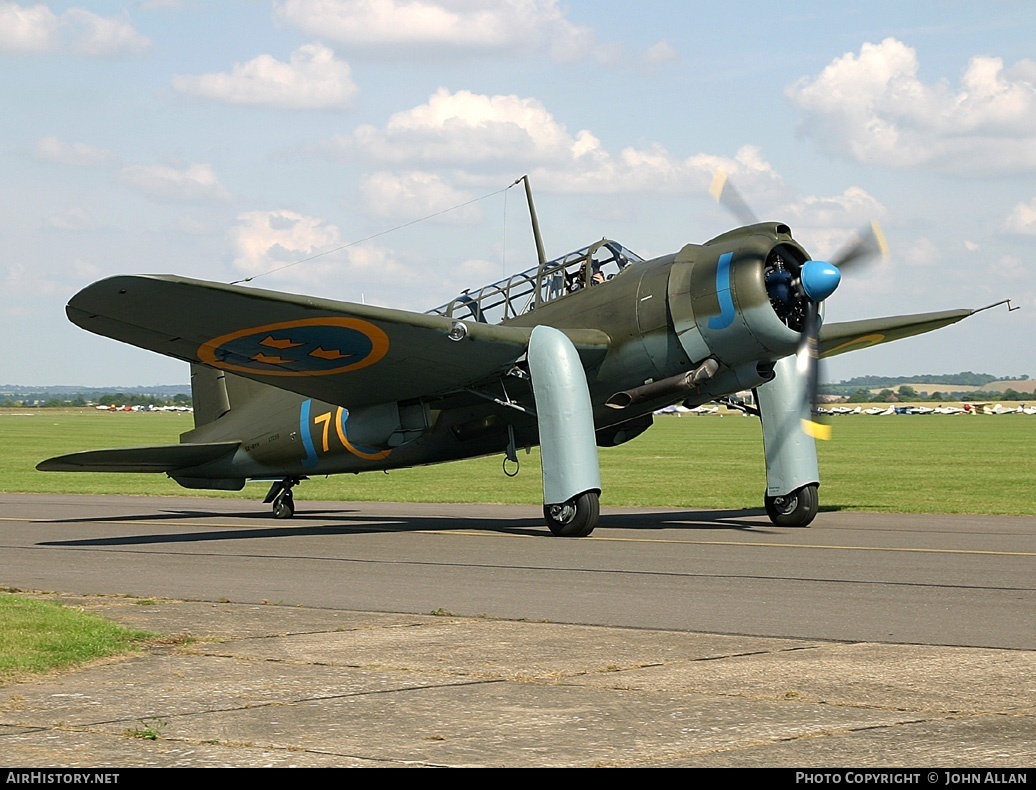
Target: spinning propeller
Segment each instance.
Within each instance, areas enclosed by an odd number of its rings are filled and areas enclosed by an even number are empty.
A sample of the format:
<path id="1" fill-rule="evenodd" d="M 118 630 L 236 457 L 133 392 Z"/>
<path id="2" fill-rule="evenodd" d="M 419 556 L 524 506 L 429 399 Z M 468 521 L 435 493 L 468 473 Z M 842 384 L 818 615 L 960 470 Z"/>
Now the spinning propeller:
<path id="1" fill-rule="evenodd" d="M 876 256 L 887 257 L 888 248 L 883 234 L 877 222 L 873 222 L 830 261 L 808 260 L 799 267 L 797 274 L 782 267 L 767 271 L 766 287 L 772 302 L 803 310 L 801 325 L 801 337 L 796 354 L 796 372 L 805 379 L 810 418 L 802 421 L 803 431 L 816 439 L 830 439 L 831 427 L 820 422 L 818 409 L 820 305 L 837 289 L 843 272 L 864 265 Z M 730 211 L 739 222 L 746 225 L 758 223 L 758 218 L 740 194 L 729 181 L 725 172 L 718 169 L 709 190 L 714 199 Z"/>

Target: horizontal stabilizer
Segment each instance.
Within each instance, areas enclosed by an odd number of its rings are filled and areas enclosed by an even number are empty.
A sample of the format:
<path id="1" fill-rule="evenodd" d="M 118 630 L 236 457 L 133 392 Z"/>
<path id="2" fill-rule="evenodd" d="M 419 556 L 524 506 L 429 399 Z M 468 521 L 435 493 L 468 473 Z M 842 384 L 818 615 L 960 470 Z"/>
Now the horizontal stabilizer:
<path id="1" fill-rule="evenodd" d="M 229 442 L 167 445 L 94 450 L 79 452 L 47 459 L 38 464 L 36 468 L 41 471 L 82 472 L 168 472 L 193 468 L 214 461 L 232 453 L 240 446 L 240 442 Z"/>

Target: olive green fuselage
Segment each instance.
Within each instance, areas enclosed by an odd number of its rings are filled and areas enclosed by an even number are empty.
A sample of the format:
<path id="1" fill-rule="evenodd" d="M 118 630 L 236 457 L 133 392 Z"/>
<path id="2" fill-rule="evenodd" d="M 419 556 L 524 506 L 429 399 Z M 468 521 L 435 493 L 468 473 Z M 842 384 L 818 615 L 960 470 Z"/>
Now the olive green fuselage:
<path id="1" fill-rule="evenodd" d="M 551 326 L 564 331 L 597 330 L 608 335 L 607 349 L 585 365 L 598 443 L 606 447 L 628 441 L 650 426 L 653 411 L 680 401 L 692 406 L 759 385 L 771 376 L 774 361 L 793 352 L 799 336 L 773 315 L 762 279 L 764 261 L 775 244 L 798 248 L 781 225 L 764 225 L 726 234 L 704 245 L 688 245 L 677 253 L 630 265 L 607 282 L 559 296 L 501 324 L 507 327 Z M 181 437 L 186 442 L 242 442 L 235 455 L 178 475 L 186 480 L 224 479 L 227 485 L 242 478 L 300 476 L 405 467 L 515 450 L 539 444 L 535 399 L 524 361 L 519 359 L 509 371 L 447 395 L 350 409 L 350 404 L 305 398 L 270 385 L 239 380 L 233 375 L 198 369 L 195 376 L 221 378 L 230 408 Z M 717 361 L 717 372 L 695 387 L 663 391 L 621 409 L 605 404 L 614 394 L 684 375 L 709 358 Z M 205 414 L 206 403 L 196 403 L 197 414 Z M 196 400 L 207 388 L 196 385 Z"/>

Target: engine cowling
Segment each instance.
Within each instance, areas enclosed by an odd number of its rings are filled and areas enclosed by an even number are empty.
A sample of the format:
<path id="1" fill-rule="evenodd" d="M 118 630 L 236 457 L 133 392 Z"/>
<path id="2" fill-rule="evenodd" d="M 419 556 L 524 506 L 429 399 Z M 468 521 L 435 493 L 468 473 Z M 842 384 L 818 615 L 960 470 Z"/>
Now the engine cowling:
<path id="1" fill-rule="evenodd" d="M 669 283 L 668 294 L 670 313 L 682 347 L 694 365 L 712 357 L 721 365 L 715 376 L 701 386 L 701 396 L 720 395 L 757 386 L 773 378 L 773 366 L 780 358 L 794 354 L 800 342 L 806 318 L 808 300 L 800 284 L 803 268 L 810 256 L 792 237 L 790 228 L 782 223 L 762 223 L 733 230 L 700 245 L 687 245 L 676 256 Z"/>

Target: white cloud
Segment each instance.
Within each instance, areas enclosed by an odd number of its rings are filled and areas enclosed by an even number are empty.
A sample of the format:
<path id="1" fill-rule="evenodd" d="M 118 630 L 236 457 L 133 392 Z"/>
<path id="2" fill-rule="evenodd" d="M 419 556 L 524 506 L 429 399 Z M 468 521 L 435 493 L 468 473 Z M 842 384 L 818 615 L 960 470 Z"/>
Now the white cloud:
<path id="1" fill-rule="evenodd" d="M 918 237 L 898 244 L 896 250 L 896 260 L 904 262 L 909 265 L 926 268 L 938 266 L 946 257 L 933 240 L 926 237 Z"/>
<path id="2" fill-rule="evenodd" d="M 426 291 L 426 284 L 411 270 L 401 264 L 392 251 L 369 243 L 352 245 L 344 244 L 338 227 L 326 220 L 283 209 L 253 211 L 240 214 L 229 234 L 234 256 L 232 265 L 245 278 L 264 278 L 254 284 L 263 287 L 274 287 L 273 283 L 282 283 L 290 287 L 318 289 L 324 297 L 363 301 L 371 292 L 387 295 L 407 289 L 407 282 L 420 293 Z"/>
<path id="3" fill-rule="evenodd" d="M 997 277 L 1012 280 L 1022 280 L 1026 278 L 1029 272 L 1029 268 L 1024 261 L 1015 256 L 1009 255 L 1005 255 L 993 263 L 992 268 L 993 274 Z M 1031 303 L 1032 300 L 1026 295 L 1026 300 Z"/>
<path id="4" fill-rule="evenodd" d="M 150 46 L 150 40 L 136 31 L 128 21 L 115 17 L 103 17 L 79 7 L 73 7 L 57 16 L 44 4 L 24 6 L 14 2 L 0 2 L 0 52 L 23 53 L 62 51 L 86 57 L 110 57 L 139 54 Z"/>
<path id="5" fill-rule="evenodd" d="M 150 40 L 136 31 L 130 23 L 116 18 L 102 17 L 80 8 L 71 8 L 61 17 L 71 51 L 76 54 L 89 57 L 104 57 L 139 54 L 150 47 Z"/>
<path id="6" fill-rule="evenodd" d="M 341 237 L 338 228 L 322 219 L 305 216 L 296 212 L 285 210 L 257 211 L 239 214 L 237 225 L 231 229 L 230 236 L 235 255 L 233 263 L 237 270 L 248 276 L 259 275 L 341 246 Z"/>
<path id="7" fill-rule="evenodd" d="M 1036 235 L 1036 197 L 1026 203 L 1019 203 L 1012 210 L 1004 223 L 1004 230 L 1010 233 L 1026 235 Z"/>
<path id="8" fill-rule="evenodd" d="M 45 226 L 56 230 L 73 231 L 81 231 L 95 229 L 99 224 L 89 211 L 80 207 L 74 207 L 61 214 L 51 216 L 45 220 Z"/>
<path id="9" fill-rule="evenodd" d="M 187 202 L 228 199 L 229 194 L 219 181 L 211 165 L 193 163 L 182 169 L 159 165 L 151 166 L 134 165 L 123 168 L 119 173 L 119 181 L 142 192 L 150 198 L 160 201 Z"/>
<path id="10" fill-rule="evenodd" d="M 655 65 L 675 61 L 678 57 L 678 53 L 675 47 L 667 40 L 661 40 L 645 50 L 642 58 L 643 62 L 650 65 Z"/>
<path id="11" fill-rule="evenodd" d="M 658 144 L 643 148 L 628 147 L 613 155 L 589 129 L 571 133 L 538 100 L 510 95 L 486 95 L 440 89 L 424 104 L 393 114 L 383 126 L 363 125 L 350 136 L 336 138 L 330 153 L 376 165 L 383 171 L 398 169 L 390 189 L 382 172 L 369 184 L 387 190 L 430 190 L 431 181 L 419 186 L 412 173 L 450 168 L 449 180 L 444 174 L 436 189 L 449 182 L 474 187 L 500 186 L 523 172 L 531 174 L 539 189 L 566 194 L 626 194 L 705 195 L 717 167 L 725 169 L 752 203 L 766 209 L 785 197 L 786 189 L 778 175 L 755 146 L 742 146 L 733 157 L 703 153 L 680 159 Z"/>
<path id="12" fill-rule="evenodd" d="M 191 214 L 183 213 L 170 222 L 169 228 L 176 233 L 196 237 L 209 237 L 222 232 L 225 226 L 221 217 L 209 215 L 197 216 Z"/>
<path id="13" fill-rule="evenodd" d="M 48 136 L 39 140 L 36 145 L 35 152 L 38 158 L 57 163 L 88 167 L 111 165 L 117 158 L 111 151 L 82 143 L 65 143 L 55 136 Z"/>
<path id="14" fill-rule="evenodd" d="M 453 281 L 457 283 L 458 291 L 464 288 L 476 287 L 496 281 L 510 273 L 501 272 L 500 263 L 476 258 L 470 258 L 459 262 L 453 268 Z"/>
<path id="15" fill-rule="evenodd" d="M 848 53 L 834 61 L 813 79 L 805 78 L 787 90 L 789 99 L 806 113 L 799 130 L 828 150 L 862 162 L 897 168 L 923 168 L 955 174 L 980 175 L 1036 169 L 1036 62 L 1026 59 L 1005 70 L 1002 59 L 978 55 L 970 59 L 955 90 L 946 82 L 927 84 L 918 79 L 919 63 L 915 50 L 892 37 L 877 44 L 864 44 L 858 54 Z"/>
<path id="16" fill-rule="evenodd" d="M 789 221 L 800 221 L 804 224 L 817 227 L 834 226 L 847 226 L 858 227 L 887 215 L 887 210 L 877 199 L 861 188 L 857 187 L 849 187 L 841 195 L 825 197 L 810 196 L 782 209 L 782 216 L 788 217 Z"/>
<path id="17" fill-rule="evenodd" d="M 835 257 L 858 241 L 861 235 L 870 233 L 871 223 L 883 221 L 888 215 L 888 209 L 869 193 L 858 187 L 849 187 L 840 195 L 823 197 L 819 196 L 808 196 L 797 201 L 780 207 L 773 214 L 790 225 L 798 240 L 808 248 L 811 255 L 817 258 L 828 259 Z"/>
<path id="18" fill-rule="evenodd" d="M 557 61 L 575 61 L 592 54 L 596 46 L 595 36 L 589 28 L 568 22 L 557 0 L 282 0 L 274 5 L 277 16 L 285 22 L 315 36 L 354 48 L 361 48 L 399 55 L 418 49 L 434 49 L 449 53 L 546 51 Z"/>
<path id="19" fill-rule="evenodd" d="M 483 215 L 476 205 L 463 205 L 476 198 L 472 193 L 459 190 L 449 184 L 440 175 L 418 171 L 410 171 L 399 174 L 382 171 L 363 176 L 360 186 L 364 210 L 370 216 L 410 219 L 418 219 L 442 212 L 441 220 L 464 223 L 479 221 Z"/>
<path id="20" fill-rule="evenodd" d="M 14 53 L 42 52 L 57 48 L 59 40 L 58 30 L 59 26 L 57 17 L 45 5 L 39 4 L 25 7 L 13 2 L 2 2 L 0 6 L 0 51 Z"/>
<path id="21" fill-rule="evenodd" d="M 510 95 L 489 96 L 463 91 L 452 93 L 442 87 L 423 105 L 393 114 L 382 129 L 367 125 L 359 127 L 351 138 L 341 141 L 363 154 L 383 162 L 425 162 L 466 164 L 510 162 L 514 165 L 531 162 L 566 162 L 575 157 L 592 153 L 600 144 L 586 132 L 581 132 L 574 138 L 550 114 L 538 100 Z"/>
<path id="22" fill-rule="evenodd" d="M 197 76 L 174 75 L 172 82 L 175 89 L 183 93 L 235 104 L 265 106 L 286 109 L 321 109 L 349 107 L 357 91 L 347 63 L 336 58 L 331 50 L 319 44 L 310 44 L 301 47 L 292 54 L 288 64 L 265 54 L 247 62 L 235 64 L 230 73 L 216 73 Z"/>
<path id="23" fill-rule="evenodd" d="M 79 258 L 74 258 L 72 265 L 72 272 L 78 281 L 90 281 L 95 280 L 103 274 L 102 269 L 95 264 L 83 260 Z"/>

